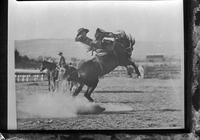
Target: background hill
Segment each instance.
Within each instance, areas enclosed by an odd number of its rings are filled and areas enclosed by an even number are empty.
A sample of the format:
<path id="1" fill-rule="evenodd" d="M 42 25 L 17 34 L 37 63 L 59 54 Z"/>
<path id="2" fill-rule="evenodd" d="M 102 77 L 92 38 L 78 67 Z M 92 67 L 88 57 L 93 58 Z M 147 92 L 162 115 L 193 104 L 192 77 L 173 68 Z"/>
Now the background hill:
<path id="1" fill-rule="evenodd" d="M 29 57 L 30 58 L 36 59 L 40 56 L 49 56 L 57 58 L 58 57 L 57 52 L 62 51 L 63 52 L 66 59 L 68 60 L 72 57 L 75 57 L 81 59 L 87 59 L 91 58 L 91 54 L 87 52 L 87 46 L 81 43 L 75 42 L 74 40 L 70 39 L 35 39 L 33 40 L 16 40 L 15 43 L 15 49 L 17 49 L 21 55 L 25 55 Z M 142 59 L 146 57 L 146 55 L 159 54 L 160 54 L 171 57 L 172 56 L 180 57 L 181 52 L 180 47 L 181 49 L 181 43 L 169 42 L 144 42 L 136 41 L 135 47 L 132 55 L 134 59 Z"/>

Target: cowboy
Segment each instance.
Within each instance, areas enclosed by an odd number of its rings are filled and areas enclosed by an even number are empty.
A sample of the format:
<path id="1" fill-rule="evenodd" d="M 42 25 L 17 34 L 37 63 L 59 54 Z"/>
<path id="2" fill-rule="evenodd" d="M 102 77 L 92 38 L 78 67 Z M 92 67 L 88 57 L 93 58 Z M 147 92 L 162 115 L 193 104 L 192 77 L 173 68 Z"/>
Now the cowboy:
<path id="1" fill-rule="evenodd" d="M 77 36 L 75 40 L 77 41 L 77 40 L 81 41 L 83 39 L 89 39 L 87 42 L 90 42 L 90 44 L 87 44 L 90 46 L 89 51 L 95 51 L 98 53 L 96 54 L 101 53 L 105 53 L 111 51 L 113 51 L 114 47 L 113 41 L 109 40 L 106 40 L 105 37 L 113 38 L 115 37 L 113 33 L 109 32 L 105 32 L 105 31 L 99 28 L 97 28 L 95 35 L 95 40 L 90 40 L 92 39 L 87 38 L 86 36 L 89 31 L 89 30 L 84 28 L 80 28 L 78 31 L 78 32 Z"/>
<path id="2" fill-rule="evenodd" d="M 65 59 L 62 52 L 59 52 L 58 54 L 60 57 L 58 65 L 58 69 L 59 73 L 58 80 L 61 80 L 61 76 L 65 73 L 65 68 L 66 64 Z"/>
<path id="3" fill-rule="evenodd" d="M 62 66 L 64 68 L 66 64 L 65 59 L 62 52 L 59 52 L 58 54 L 60 57 L 58 65 L 61 69 Z"/>

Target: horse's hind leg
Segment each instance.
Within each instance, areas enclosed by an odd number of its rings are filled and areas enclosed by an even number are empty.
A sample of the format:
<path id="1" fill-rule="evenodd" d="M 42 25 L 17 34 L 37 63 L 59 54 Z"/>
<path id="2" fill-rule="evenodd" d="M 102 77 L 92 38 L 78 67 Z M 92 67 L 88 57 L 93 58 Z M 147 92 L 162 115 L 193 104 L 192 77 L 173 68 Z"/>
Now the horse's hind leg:
<path id="1" fill-rule="evenodd" d="M 52 93 L 54 89 L 52 81 L 50 81 L 50 90 Z"/>
<path id="2" fill-rule="evenodd" d="M 70 88 L 69 89 L 71 93 L 74 83 L 71 81 L 69 81 L 69 84 Z"/>
<path id="3" fill-rule="evenodd" d="M 129 65 L 132 65 L 134 67 L 135 71 L 138 76 L 138 77 L 142 75 L 140 73 L 138 69 L 138 68 L 135 63 L 131 60 L 129 60 Z"/>
<path id="4" fill-rule="evenodd" d="M 85 93 L 84 94 L 85 97 L 89 100 L 87 96 L 87 94 L 89 91 L 91 87 L 87 87 L 87 89 Z"/>
<path id="5" fill-rule="evenodd" d="M 73 94 L 73 96 L 77 96 L 79 94 L 82 89 L 84 85 L 85 84 L 81 83 L 78 88 L 77 88 Z"/>

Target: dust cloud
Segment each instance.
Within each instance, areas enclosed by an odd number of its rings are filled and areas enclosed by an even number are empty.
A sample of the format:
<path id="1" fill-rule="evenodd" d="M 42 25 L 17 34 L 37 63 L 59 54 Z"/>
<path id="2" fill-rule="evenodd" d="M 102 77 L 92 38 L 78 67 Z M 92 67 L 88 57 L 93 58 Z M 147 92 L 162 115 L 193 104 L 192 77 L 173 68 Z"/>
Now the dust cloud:
<path id="1" fill-rule="evenodd" d="M 61 88 L 56 91 L 57 92 L 41 93 L 31 94 L 23 96 L 23 97 L 22 101 L 18 104 L 17 108 L 18 112 L 18 118 L 64 118 L 77 117 L 77 115 L 84 114 L 99 114 L 103 112 L 108 112 L 127 111 L 131 111 L 132 107 L 122 104 L 116 103 L 118 104 L 109 103 L 103 104 L 105 103 L 92 103 L 90 102 L 81 94 L 75 97 L 72 97 L 71 92 L 70 94 L 69 88 L 62 88 L 62 87 L 66 87 L 66 84 L 61 84 Z"/>
<path id="2" fill-rule="evenodd" d="M 81 96 L 73 97 L 70 94 L 55 92 L 47 94 L 42 93 L 40 94 L 27 96 L 18 108 L 18 111 L 22 113 L 21 115 L 20 113 L 21 118 L 58 118 L 75 117 L 79 114 L 96 114 L 100 113 L 106 109 L 102 107 L 101 107 L 97 104 L 89 102 L 85 97 Z"/>

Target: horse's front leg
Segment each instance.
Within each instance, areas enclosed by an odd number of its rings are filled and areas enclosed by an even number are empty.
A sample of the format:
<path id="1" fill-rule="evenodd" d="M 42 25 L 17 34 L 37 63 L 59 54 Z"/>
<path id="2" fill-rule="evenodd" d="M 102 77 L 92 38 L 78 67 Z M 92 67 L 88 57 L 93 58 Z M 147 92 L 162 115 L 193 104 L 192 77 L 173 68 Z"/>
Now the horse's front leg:
<path id="1" fill-rule="evenodd" d="M 98 79 L 94 84 L 93 86 L 88 86 L 88 88 L 84 95 L 90 102 L 94 102 L 93 98 L 91 98 L 91 95 L 94 90 L 97 86 L 98 82 Z"/>
<path id="2" fill-rule="evenodd" d="M 54 78 L 52 85 L 53 83 L 53 92 L 55 92 L 57 88 L 57 84 L 55 79 Z"/>
<path id="3" fill-rule="evenodd" d="M 51 84 L 50 81 L 50 77 L 49 74 L 47 80 L 48 78 L 48 90 L 51 91 L 51 86 L 50 88 Z"/>
<path id="4" fill-rule="evenodd" d="M 134 68 L 138 78 L 141 76 L 140 72 L 138 68 L 135 63 L 131 60 L 130 59 L 128 64 L 133 66 Z"/>
<path id="5" fill-rule="evenodd" d="M 50 91 L 54 92 L 54 87 L 52 79 L 50 82 Z"/>
<path id="6" fill-rule="evenodd" d="M 76 89 L 72 95 L 73 96 L 77 96 L 80 92 L 82 89 L 84 85 L 82 82 L 78 87 L 77 89 L 76 87 Z"/>
<path id="7" fill-rule="evenodd" d="M 70 91 L 72 91 L 72 89 L 75 83 L 72 81 L 69 82 L 70 86 L 69 84 L 70 88 Z"/>
<path id="8" fill-rule="evenodd" d="M 50 86 L 50 80 L 48 80 L 48 90 L 51 91 L 51 86 L 50 88 L 51 84 Z"/>

